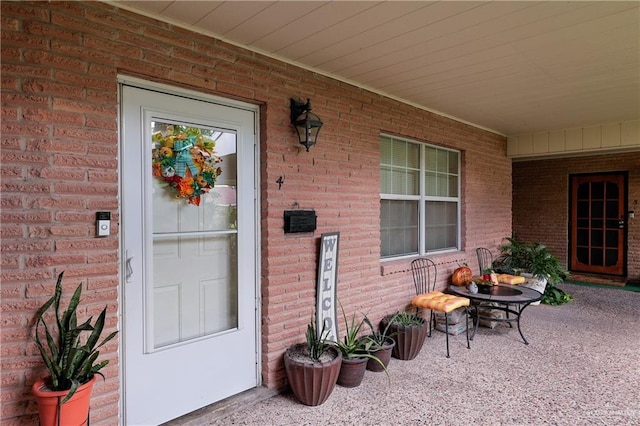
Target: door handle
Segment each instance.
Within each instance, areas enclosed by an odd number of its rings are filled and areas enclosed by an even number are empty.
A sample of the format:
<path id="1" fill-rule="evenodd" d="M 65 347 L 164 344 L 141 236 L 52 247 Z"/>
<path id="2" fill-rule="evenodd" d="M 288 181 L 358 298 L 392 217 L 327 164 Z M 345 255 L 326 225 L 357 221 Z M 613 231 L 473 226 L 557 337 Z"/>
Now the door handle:
<path id="1" fill-rule="evenodd" d="M 125 263 L 125 282 L 130 284 L 131 280 L 131 276 L 133 275 L 133 271 L 132 264 L 133 256 L 129 257 L 128 256 L 128 249 L 125 253 L 126 260 Z"/>
<path id="2" fill-rule="evenodd" d="M 625 225 L 625 221 L 623 220 L 619 220 L 618 224 L 618 228 L 620 229 L 624 229 Z"/>

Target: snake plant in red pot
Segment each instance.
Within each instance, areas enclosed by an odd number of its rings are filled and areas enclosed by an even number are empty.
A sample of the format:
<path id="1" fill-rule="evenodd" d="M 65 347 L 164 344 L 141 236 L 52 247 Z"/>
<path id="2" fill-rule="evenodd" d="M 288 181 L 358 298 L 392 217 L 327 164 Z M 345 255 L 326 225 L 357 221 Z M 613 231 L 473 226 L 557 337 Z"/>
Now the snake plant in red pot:
<path id="1" fill-rule="evenodd" d="M 54 294 L 39 310 L 36 317 L 34 340 L 49 375 L 41 380 L 36 381 L 32 387 L 32 392 L 37 398 L 41 426 L 66 425 L 79 425 L 88 423 L 90 397 L 97 374 L 102 375 L 99 371 L 108 364 L 108 360 L 97 361 L 100 354 L 98 349 L 116 336 L 117 330 L 111 333 L 99 343 L 105 324 L 106 306 L 92 325 L 92 317 L 78 325 L 77 311 L 82 291 L 82 284 L 78 285 L 66 309 L 61 313 L 62 285 L 63 272 L 58 275 Z M 49 313 L 49 309 L 53 309 L 53 314 Z M 80 338 L 87 335 L 86 339 Z"/>

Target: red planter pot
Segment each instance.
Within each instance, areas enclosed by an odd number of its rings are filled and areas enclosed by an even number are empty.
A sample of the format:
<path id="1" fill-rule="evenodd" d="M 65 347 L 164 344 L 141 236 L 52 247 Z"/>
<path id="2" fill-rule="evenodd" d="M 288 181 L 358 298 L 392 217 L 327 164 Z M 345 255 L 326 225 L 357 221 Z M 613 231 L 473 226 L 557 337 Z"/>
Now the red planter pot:
<path id="1" fill-rule="evenodd" d="M 287 376 L 289 383 L 294 394 L 299 401 L 305 405 L 314 406 L 320 405 L 326 401 L 335 387 L 339 374 L 342 361 L 342 354 L 337 348 L 333 347 L 327 349 L 335 356 L 331 361 L 325 362 L 305 362 L 297 361 L 292 354 L 301 353 L 301 348 L 306 347 L 305 343 L 295 345 L 287 349 L 284 355 L 284 363 Z"/>
<path id="2" fill-rule="evenodd" d="M 391 325 L 390 330 L 394 333 L 396 344 L 393 349 L 392 354 L 393 357 L 401 360 L 411 360 L 417 357 L 423 347 L 428 331 L 428 324 L 426 321 L 420 326 L 413 326 Z"/>
<path id="3" fill-rule="evenodd" d="M 388 367 L 390 361 L 393 348 L 395 345 L 395 341 L 390 338 L 386 342 L 380 349 L 371 352 L 371 354 L 379 359 L 383 363 L 384 367 L 374 359 L 368 359 L 367 365 L 366 369 L 370 371 L 379 372 L 384 371 L 386 367 Z"/>
<path id="4" fill-rule="evenodd" d="M 71 426 L 89 425 L 89 409 L 92 390 L 97 377 L 95 374 L 90 381 L 80 386 L 72 398 L 60 406 L 60 410 L 58 410 L 59 401 L 67 395 L 68 391 L 48 391 L 45 385 L 45 380 L 40 380 L 34 383 L 32 387 L 32 392 L 35 396 L 38 404 L 39 412 L 40 426 L 56 426 L 58 425 Z"/>
<path id="5" fill-rule="evenodd" d="M 337 382 L 338 385 L 345 387 L 358 387 L 362 382 L 366 369 L 368 358 L 364 357 L 358 358 L 343 358 Z"/>

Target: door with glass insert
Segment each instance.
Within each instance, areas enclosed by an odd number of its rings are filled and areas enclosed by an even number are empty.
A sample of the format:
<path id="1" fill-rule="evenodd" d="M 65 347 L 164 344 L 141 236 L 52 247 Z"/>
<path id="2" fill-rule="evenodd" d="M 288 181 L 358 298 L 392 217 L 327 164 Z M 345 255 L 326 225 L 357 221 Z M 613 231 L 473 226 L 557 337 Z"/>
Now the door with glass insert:
<path id="1" fill-rule="evenodd" d="M 626 192 L 626 175 L 622 173 L 604 173 L 589 175 L 572 175 L 570 179 L 571 189 L 570 254 L 570 270 L 578 272 L 582 272 L 621 275 L 625 274 L 626 221 L 625 208 Z"/>
<path id="2" fill-rule="evenodd" d="M 256 333 L 256 297 L 255 118 L 255 110 L 224 105 L 196 97 L 180 96 L 124 85 L 122 89 L 122 206 L 123 250 L 126 263 L 123 306 L 125 423 L 134 425 L 159 424 L 258 385 Z"/>

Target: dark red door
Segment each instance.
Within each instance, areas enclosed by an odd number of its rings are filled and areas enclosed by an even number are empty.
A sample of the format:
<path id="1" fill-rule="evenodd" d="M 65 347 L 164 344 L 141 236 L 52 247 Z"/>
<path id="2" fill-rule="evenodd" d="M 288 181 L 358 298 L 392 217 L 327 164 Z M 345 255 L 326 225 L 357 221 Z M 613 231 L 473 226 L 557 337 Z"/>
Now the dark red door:
<path id="1" fill-rule="evenodd" d="M 626 173 L 605 173 L 607 174 L 575 175 L 570 176 L 571 219 L 570 224 L 570 246 L 571 258 L 570 267 L 571 271 L 617 275 L 624 275 L 625 269 L 626 225 L 625 221 Z"/>

